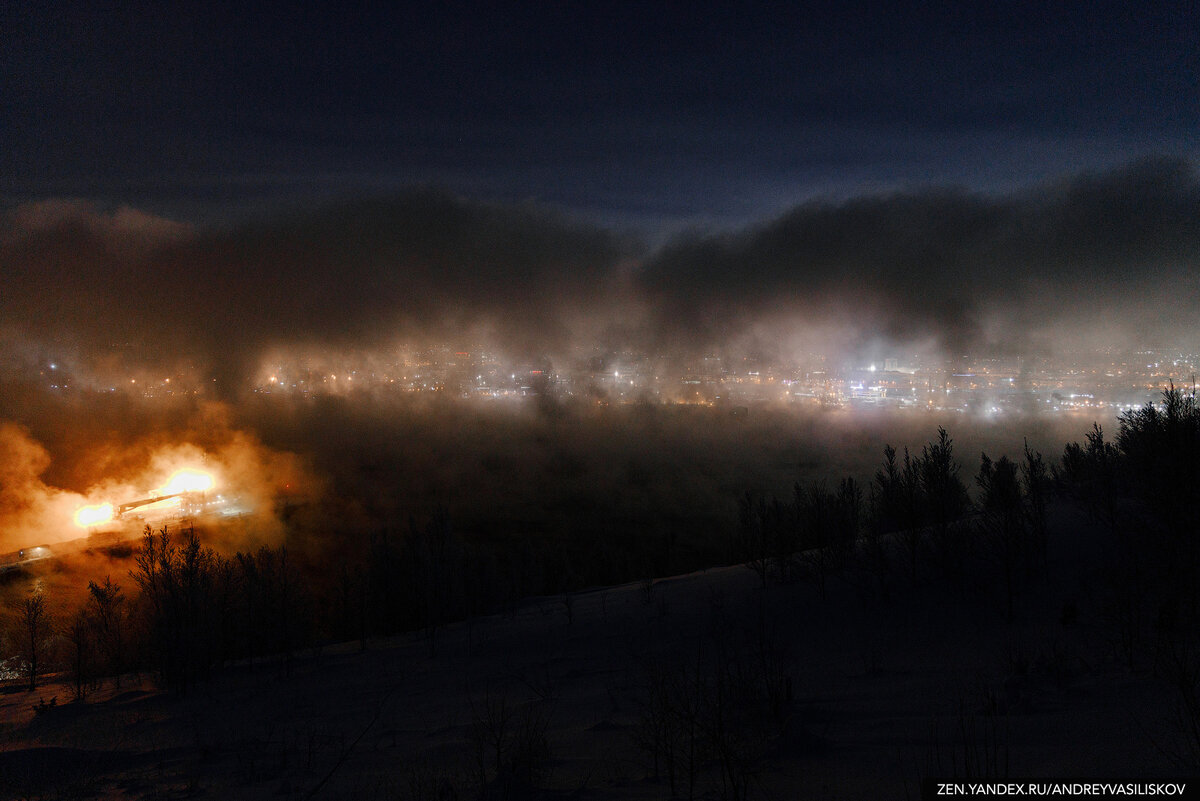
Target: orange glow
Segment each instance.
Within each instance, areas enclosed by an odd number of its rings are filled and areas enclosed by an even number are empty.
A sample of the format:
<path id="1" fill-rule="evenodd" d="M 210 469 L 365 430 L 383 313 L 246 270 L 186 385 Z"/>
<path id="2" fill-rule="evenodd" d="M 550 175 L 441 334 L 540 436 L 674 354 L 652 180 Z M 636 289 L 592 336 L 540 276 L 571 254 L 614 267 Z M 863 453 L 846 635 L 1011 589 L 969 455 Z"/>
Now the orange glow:
<path id="1" fill-rule="evenodd" d="M 158 493 L 165 495 L 187 492 L 202 492 L 211 489 L 214 484 L 213 476 L 209 473 L 191 468 L 184 468 L 175 472 L 164 486 L 158 490 Z"/>
<path id="2" fill-rule="evenodd" d="M 96 505 L 85 506 L 76 511 L 74 518 L 75 524 L 81 528 L 85 528 L 109 522 L 113 519 L 114 510 L 112 504 L 100 504 Z"/>

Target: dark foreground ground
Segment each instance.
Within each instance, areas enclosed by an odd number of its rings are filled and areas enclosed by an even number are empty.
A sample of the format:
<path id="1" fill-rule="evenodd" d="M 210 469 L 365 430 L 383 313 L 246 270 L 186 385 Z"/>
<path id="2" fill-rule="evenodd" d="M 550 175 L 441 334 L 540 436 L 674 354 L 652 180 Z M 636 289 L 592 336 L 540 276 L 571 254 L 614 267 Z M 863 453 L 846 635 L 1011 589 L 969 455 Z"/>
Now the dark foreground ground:
<path id="1" fill-rule="evenodd" d="M 889 598 L 881 597 L 871 573 L 853 570 L 830 580 L 825 600 L 811 577 L 759 589 L 757 574 L 741 566 L 527 602 L 509 613 L 456 624 L 437 634 L 435 654 L 423 635 L 340 645 L 299 655 L 287 676 L 280 662 L 233 667 L 184 698 L 159 692 L 133 675 L 74 704 L 68 684 L 50 681 L 33 693 L 11 689 L 0 696 L 0 798 L 424 799 L 513 798 L 651 799 L 672 797 L 668 763 L 674 764 L 676 797 L 877 799 L 918 797 L 920 777 L 1174 777 L 1188 774 L 1188 743 L 1177 723 L 1177 697 L 1140 656 L 1131 667 L 1106 608 L 1097 542 L 1087 524 L 1060 509 L 1047 574 L 1023 587 L 1010 622 L 997 569 L 981 552 L 967 581 L 941 581 L 930 572 L 914 585 L 903 569 L 893 571 Z M 54 697 L 56 705 L 38 712 L 35 706 Z"/>

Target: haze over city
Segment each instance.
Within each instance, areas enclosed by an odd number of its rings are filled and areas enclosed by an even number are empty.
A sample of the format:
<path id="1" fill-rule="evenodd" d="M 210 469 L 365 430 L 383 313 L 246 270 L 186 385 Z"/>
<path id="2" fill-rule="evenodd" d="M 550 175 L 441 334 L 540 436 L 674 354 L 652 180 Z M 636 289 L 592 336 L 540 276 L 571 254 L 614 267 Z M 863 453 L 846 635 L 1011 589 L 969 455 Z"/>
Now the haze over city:
<path id="1" fill-rule="evenodd" d="M 1085 349 L 1195 349 L 1197 229 L 1193 17 L 1171 6 L 1104 6 L 1088 16 L 1028 6 L 946 14 L 929 9 L 890 13 L 822 4 L 777 15 L 715 9 L 678 18 L 619 3 L 601 10 L 497 12 L 457 5 L 422 12 L 312 8 L 279 18 L 253 10 L 7 10 L 10 131 L 3 155 L 3 351 L 20 364 L 63 363 L 81 382 L 111 383 L 125 371 L 185 372 L 234 393 L 280 351 L 294 359 L 327 350 L 393 355 L 436 346 L 567 368 L 586 353 L 803 362 L 814 354 L 840 363 L 939 357 L 1046 356 Z"/>

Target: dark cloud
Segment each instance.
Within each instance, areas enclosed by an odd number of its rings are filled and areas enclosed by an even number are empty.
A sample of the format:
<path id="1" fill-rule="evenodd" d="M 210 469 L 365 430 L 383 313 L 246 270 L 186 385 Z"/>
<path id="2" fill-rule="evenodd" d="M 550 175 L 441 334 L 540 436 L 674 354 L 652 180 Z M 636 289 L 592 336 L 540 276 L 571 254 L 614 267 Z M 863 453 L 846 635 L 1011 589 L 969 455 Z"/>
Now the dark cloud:
<path id="1" fill-rule="evenodd" d="M 640 285 L 668 341 L 704 339 L 710 347 L 742 331 L 750 320 L 776 319 L 781 329 L 826 326 L 860 342 L 880 336 L 902 342 L 936 341 L 948 349 L 1028 343 L 1030 335 L 1058 336 L 1074 328 L 1100 346 L 1135 334 L 1152 338 L 1196 333 L 1197 261 L 1200 250 L 1200 184 L 1189 162 L 1155 159 L 1114 171 L 1079 176 L 1032 191 L 1001 197 L 942 189 L 860 198 L 837 204 L 818 202 L 806 204 L 769 223 L 734 233 L 683 237 L 653 256 L 639 275 Z M 1159 306 L 1168 297 L 1173 306 Z"/>
<path id="2" fill-rule="evenodd" d="M 803 204 L 775 220 L 741 230 L 686 235 L 648 253 L 629 237 L 534 206 L 481 205 L 434 191 L 337 204 L 226 230 L 199 230 L 126 208 L 108 212 L 84 203 L 50 202 L 14 208 L 5 217 L 0 242 L 5 279 L 0 330 L 12 353 L 37 342 L 46 350 L 75 353 L 95 369 L 110 365 L 168 368 L 189 364 L 233 387 L 268 349 L 290 347 L 386 348 L 401 343 L 491 346 L 516 358 L 559 358 L 575 343 L 676 353 L 715 349 L 860 348 L 872 342 L 946 349 L 1043 347 L 1057 340 L 1123 345 L 1136 338 L 1177 341 L 1197 332 L 1200 182 L 1191 163 L 1158 159 L 1106 173 L 1081 175 L 1030 191 L 1001 196 L 936 189 Z"/>
<path id="3" fill-rule="evenodd" d="M 265 347 L 295 344 L 371 347 L 409 337 L 427 342 L 489 339 L 520 354 L 555 348 L 568 337 L 577 320 L 604 308 L 626 247 L 616 235 L 531 207 L 499 207 L 461 202 L 438 192 L 424 191 L 389 199 L 345 203 L 231 230 L 198 232 L 126 209 L 108 213 L 82 203 L 47 203 L 21 207 L 9 214 L 0 239 L 0 257 L 7 266 L 7 287 L 0 303 L 10 339 L 32 338 L 77 347 L 97 363 L 131 349 L 136 357 L 164 366 L 186 361 L 232 379 Z"/>

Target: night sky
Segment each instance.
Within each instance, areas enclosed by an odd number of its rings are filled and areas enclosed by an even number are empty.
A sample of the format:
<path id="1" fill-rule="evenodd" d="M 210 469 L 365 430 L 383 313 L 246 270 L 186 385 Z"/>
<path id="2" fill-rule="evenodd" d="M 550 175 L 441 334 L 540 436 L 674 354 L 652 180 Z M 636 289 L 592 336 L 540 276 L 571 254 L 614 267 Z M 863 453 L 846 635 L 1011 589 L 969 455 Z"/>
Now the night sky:
<path id="1" fill-rule="evenodd" d="M 1082 171 L 1103 171 L 1150 155 L 1192 159 L 1197 155 L 1199 16 L 1193 3 L 1087 3 L 914 4 L 901 10 L 854 2 L 796 4 L 791 10 L 664 4 L 335 4 L 288 9 L 256 4 L 7 3 L 0 15 L 4 146 L 0 150 L 0 197 L 6 205 L 60 196 L 133 206 L 187 221 L 223 222 L 325 199 L 388 192 L 421 183 L 487 201 L 538 201 L 595 219 L 658 232 L 683 225 L 744 224 L 808 200 L 937 185 L 1006 192 Z"/>

